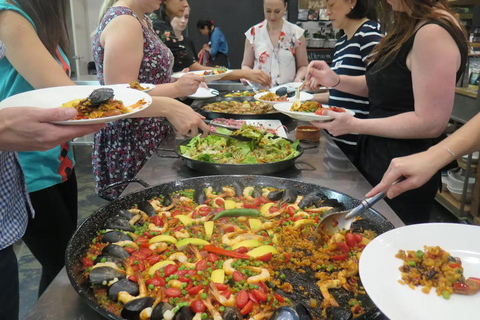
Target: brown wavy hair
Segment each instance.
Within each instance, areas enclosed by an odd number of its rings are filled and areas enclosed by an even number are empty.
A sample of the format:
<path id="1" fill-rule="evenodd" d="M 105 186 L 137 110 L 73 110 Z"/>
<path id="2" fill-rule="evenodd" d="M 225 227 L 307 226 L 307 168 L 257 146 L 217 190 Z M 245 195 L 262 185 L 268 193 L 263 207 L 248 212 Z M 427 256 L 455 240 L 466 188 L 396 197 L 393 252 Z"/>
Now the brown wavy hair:
<path id="1" fill-rule="evenodd" d="M 391 6 L 384 0 L 380 0 L 380 9 L 383 14 L 383 18 L 381 21 L 383 29 L 386 30 L 387 34 L 374 49 L 369 60 L 371 62 L 379 61 L 383 64 L 389 57 L 395 57 L 398 53 L 401 47 L 415 32 L 419 22 L 424 21 L 439 21 L 445 24 L 458 44 L 468 49 L 468 46 L 466 30 L 449 8 L 446 0 L 402 0 L 403 4 L 411 11 L 411 16 L 404 12 L 397 12 L 393 11 Z"/>
<path id="2" fill-rule="evenodd" d="M 19 7 L 21 9 L 31 18 L 35 25 L 38 36 L 43 44 L 52 56 L 56 57 L 57 46 L 60 46 L 63 51 L 68 55 L 69 45 L 69 40 L 66 23 L 66 16 L 67 0 L 8 0 L 7 2 Z"/>

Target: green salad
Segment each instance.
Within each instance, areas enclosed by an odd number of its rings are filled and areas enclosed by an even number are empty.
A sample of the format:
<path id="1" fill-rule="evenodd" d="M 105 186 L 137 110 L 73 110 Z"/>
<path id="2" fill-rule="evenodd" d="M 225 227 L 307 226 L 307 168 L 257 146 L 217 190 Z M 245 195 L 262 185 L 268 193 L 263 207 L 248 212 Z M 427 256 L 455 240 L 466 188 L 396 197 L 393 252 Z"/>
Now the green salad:
<path id="1" fill-rule="evenodd" d="M 285 139 L 266 132 L 254 126 L 249 126 L 243 125 L 242 128 L 234 132 L 219 127 L 216 131 L 230 135 L 239 135 L 252 138 L 251 142 L 245 142 L 223 137 L 212 135 L 203 138 L 199 135 L 195 137 L 186 145 L 180 147 L 180 151 L 182 156 L 199 161 L 230 164 L 256 164 L 277 162 L 293 158 L 300 154 L 297 150 L 299 142 L 298 140 L 293 143 Z"/>

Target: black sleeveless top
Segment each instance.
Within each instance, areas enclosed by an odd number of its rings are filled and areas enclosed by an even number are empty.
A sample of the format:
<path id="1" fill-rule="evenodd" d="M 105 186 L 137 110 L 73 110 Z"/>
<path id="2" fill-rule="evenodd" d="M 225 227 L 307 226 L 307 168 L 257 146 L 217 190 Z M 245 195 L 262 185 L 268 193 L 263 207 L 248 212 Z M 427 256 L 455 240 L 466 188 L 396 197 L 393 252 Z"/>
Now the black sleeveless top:
<path id="1" fill-rule="evenodd" d="M 396 115 L 402 113 L 414 111 L 415 106 L 411 73 L 406 64 L 407 57 L 413 46 L 417 30 L 403 45 L 396 56 L 387 59 L 385 68 L 378 60 L 367 67 L 366 79 L 369 90 L 370 110 L 369 118 L 382 118 Z M 393 158 L 405 156 L 424 151 L 436 143 L 436 139 L 397 139 L 374 136 L 360 135 L 356 158 L 357 166 L 368 181 L 373 185 L 379 183 Z M 420 197 L 417 201 L 426 201 L 426 197 L 431 197 L 433 203 L 433 198 L 439 185 L 440 179 L 439 174 L 421 188 L 407 193 L 396 198 L 409 197 Z M 455 39 L 461 54 L 461 65 L 457 73 L 457 82 L 463 73 L 468 56 L 468 50 L 467 43 L 461 43 Z M 452 33 L 444 23 L 437 21 L 429 21 L 418 29 L 428 24 L 436 24 L 447 30 L 454 37 Z M 391 205 L 396 213 L 401 214 Z M 415 199 L 406 199 L 403 201 L 409 201 Z M 405 217 L 400 216 L 403 221 Z"/>

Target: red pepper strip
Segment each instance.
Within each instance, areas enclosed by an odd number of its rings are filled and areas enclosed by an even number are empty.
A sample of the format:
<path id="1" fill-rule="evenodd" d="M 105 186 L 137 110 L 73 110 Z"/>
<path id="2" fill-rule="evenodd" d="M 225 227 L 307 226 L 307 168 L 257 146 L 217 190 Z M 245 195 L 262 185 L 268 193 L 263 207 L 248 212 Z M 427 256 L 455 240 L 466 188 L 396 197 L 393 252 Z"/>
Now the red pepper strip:
<path id="1" fill-rule="evenodd" d="M 216 247 L 212 245 L 207 245 L 203 246 L 203 249 L 209 252 L 234 258 L 243 259 L 251 259 L 249 258 L 251 257 L 246 254 L 239 253 L 234 251 L 228 250 L 221 248 Z"/>
<path id="2" fill-rule="evenodd" d="M 349 249 L 347 245 L 344 243 L 338 242 L 340 243 L 334 243 L 335 250 L 338 250 L 344 254 L 333 256 L 331 258 L 332 260 L 341 261 L 339 260 L 344 260 L 348 258 Z"/>
<path id="3" fill-rule="evenodd" d="M 457 263 L 453 263 L 449 264 L 449 267 L 453 269 L 457 268 L 461 268 L 461 265 Z"/>

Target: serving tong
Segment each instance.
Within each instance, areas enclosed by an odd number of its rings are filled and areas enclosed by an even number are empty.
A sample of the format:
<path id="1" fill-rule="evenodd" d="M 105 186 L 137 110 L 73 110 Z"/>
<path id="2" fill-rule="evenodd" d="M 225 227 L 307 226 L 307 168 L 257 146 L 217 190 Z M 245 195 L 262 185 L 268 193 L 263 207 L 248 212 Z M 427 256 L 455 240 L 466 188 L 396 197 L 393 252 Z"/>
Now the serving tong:
<path id="1" fill-rule="evenodd" d="M 239 135 L 233 135 L 225 134 L 214 131 L 210 131 L 209 134 L 232 139 L 245 142 L 250 142 L 254 140 L 251 138 Z M 235 127 L 222 124 L 213 122 L 209 120 L 204 119 L 203 121 L 207 124 L 218 127 L 225 128 L 231 130 L 236 131 L 239 129 Z"/>

